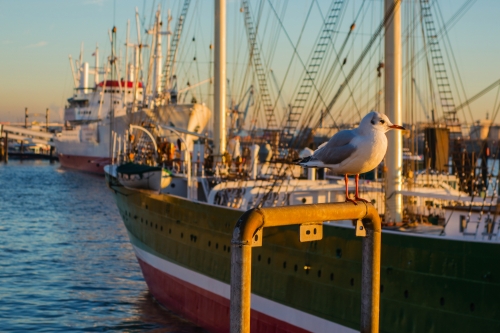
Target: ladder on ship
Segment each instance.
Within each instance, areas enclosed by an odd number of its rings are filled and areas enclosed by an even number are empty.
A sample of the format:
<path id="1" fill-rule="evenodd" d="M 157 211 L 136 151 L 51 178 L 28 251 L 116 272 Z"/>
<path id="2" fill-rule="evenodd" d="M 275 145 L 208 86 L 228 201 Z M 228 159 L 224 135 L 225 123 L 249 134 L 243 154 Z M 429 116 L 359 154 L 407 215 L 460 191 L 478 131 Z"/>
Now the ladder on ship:
<path id="1" fill-rule="evenodd" d="M 169 51 L 167 55 L 163 72 L 162 79 L 162 87 L 164 87 L 164 92 L 171 88 L 170 86 L 171 78 L 173 74 L 174 70 L 174 66 L 176 59 L 178 47 L 184 23 L 191 0 L 185 0 L 179 17 L 173 37 L 171 41 Z"/>
<path id="2" fill-rule="evenodd" d="M 447 125 L 451 125 L 457 122 L 455 105 L 451 90 L 450 84 L 445 65 L 444 60 L 438 40 L 437 33 L 431 11 L 430 0 L 420 0 L 421 13 L 426 33 L 427 44 L 429 45 L 430 55 L 434 69 L 436 82 L 443 112 L 444 119 Z"/>
<path id="3" fill-rule="evenodd" d="M 267 129 L 277 129 L 277 124 L 276 117 L 274 112 L 275 106 L 271 99 L 270 92 L 267 82 L 267 77 L 263 62 L 261 57 L 260 50 L 257 39 L 257 31 L 254 25 L 251 15 L 248 0 L 243 0 L 242 3 L 245 16 L 245 24 L 247 35 L 250 45 L 250 51 L 251 61 L 253 65 L 259 86 L 260 98 L 262 102 L 265 114 L 267 126 Z"/>
<path id="4" fill-rule="evenodd" d="M 333 1 L 326 17 L 317 43 L 315 49 L 312 54 L 304 76 L 293 103 L 290 108 L 282 136 L 282 142 L 286 143 L 291 146 L 295 131 L 297 128 L 315 81 L 329 47 L 332 43 L 331 41 L 334 30 L 340 16 L 344 4 L 343 0 Z"/>

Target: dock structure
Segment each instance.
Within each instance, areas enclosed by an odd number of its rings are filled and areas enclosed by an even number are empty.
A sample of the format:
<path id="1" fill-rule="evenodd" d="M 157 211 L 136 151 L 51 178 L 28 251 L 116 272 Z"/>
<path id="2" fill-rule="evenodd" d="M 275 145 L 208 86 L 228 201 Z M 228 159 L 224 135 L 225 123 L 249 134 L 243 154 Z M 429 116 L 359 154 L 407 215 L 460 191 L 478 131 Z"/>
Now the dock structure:
<path id="1" fill-rule="evenodd" d="M 27 142 L 35 144 L 42 144 L 50 146 L 50 154 L 37 154 L 33 153 L 27 154 L 22 151 L 14 153 L 10 153 L 18 157 L 23 158 L 28 156 L 32 158 L 49 158 L 51 161 L 55 159 L 54 153 L 56 135 L 54 133 L 44 132 L 17 126 L 0 124 L 0 137 L 3 144 L 0 150 L 0 156 L 2 161 L 6 163 L 8 160 L 9 151 L 8 146 L 8 141 L 21 141 L 21 147 L 24 142 Z"/>

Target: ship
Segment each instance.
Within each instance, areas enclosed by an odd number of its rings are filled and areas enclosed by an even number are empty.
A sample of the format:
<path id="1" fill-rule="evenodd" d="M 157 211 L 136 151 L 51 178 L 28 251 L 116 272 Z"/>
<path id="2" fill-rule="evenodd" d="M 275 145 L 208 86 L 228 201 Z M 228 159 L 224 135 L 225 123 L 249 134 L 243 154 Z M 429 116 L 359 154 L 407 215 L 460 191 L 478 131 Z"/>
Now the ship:
<path id="1" fill-rule="evenodd" d="M 205 128 L 211 114 L 210 109 L 203 103 L 198 103 L 195 98 L 188 102 L 177 100 L 181 93 L 185 96 L 191 87 L 178 91 L 175 76 L 173 70 L 176 59 L 178 42 L 182 30 L 183 20 L 177 25 L 172 49 L 169 46 L 167 62 L 163 65 L 162 51 L 162 35 L 172 35 L 169 26 L 167 31 L 162 31 L 162 24 L 159 10 L 156 14 L 156 20 L 152 28 L 146 32 L 153 36 L 151 48 L 156 52 L 150 52 L 149 67 L 155 70 L 147 76 L 147 82 L 143 83 L 139 76 L 142 66 L 142 49 L 148 46 L 141 41 L 139 15 L 136 11 L 138 29 L 137 44 L 132 44 L 127 37 L 126 46 L 134 49 L 134 63 L 128 63 L 128 57 L 125 58 L 126 67 L 125 74 L 126 80 L 116 78 L 120 70 L 120 58 L 116 56 L 116 26 L 112 31 L 112 52 L 107 66 L 99 67 L 99 47 L 93 54 L 95 61 L 95 68 L 90 68 L 89 63 L 83 61 L 83 45 L 78 64 L 79 68 L 75 71 L 71 61 L 75 88 L 73 96 L 68 99 L 64 112 L 64 128 L 55 141 L 61 167 L 97 174 L 104 175 L 104 166 L 113 162 L 113 155 L 117 152 L 122 141 L 118 142 L 116 133 L 125 133 L 130 124 L 149 124 L 154 123 L 168 124 L 172 129 L 197 132 Z M 161 82 L 163 70 L 170 71 L 167 75 L 170 79 Z M 89 75 L 94 75 L 94 86 L 89 81 Z M 104 74 L 104 80 L 99 80 Z"/>
<path id="2" fill-rule="evenodd" d="M 215 123 L 213 136 L 215 172 L 207 177 L 202 158 L 203 143 L 194 146 L 193 159 L 185 158 L 186 168 L 173 174 L 166 187 L 146 189 L 120 182 L 118 165 L 105 166 L 107 183 L 113 195 L 150 292 L 159 303 L 211 332 L 230 332 L 230 312 L 231 241 L 235 224 L 248 208 L 297 204 L 312 204 L 335 201 L 344 190 L 342 182 L 331 180 L 278 178 L 282 166 L 273 171 L 265 163 L 258 165 L 258 149 L 250 150 L 249 179 L 219 181 L 225 169 L 230 175 L 239 165 L 225 166 L 218 158 L 225 153 L 224 128 L 225 106 L 223 73 L 224 63 L 215 53 L 219 71 L 215 71 Z M 495 262 L 500 254 L 497 217 L 498 205 L 493 195 L 489 201 L 482 197 L 479 205 L 449 207 L 446 223 L 439 233 L 423 232 L 406 232 L 397 228 L 384 228 L 382 236 L 382 258 L 380 276 L 380 329 L 384 332 L 498 332 L 500 328 L 500 308 L 497 303 L 500 292 L 500 266 Z M 253 249 L 252 261 L 251 332 L 359 332 L 361 305 L 361 240 L 356 235 L 352 221 L 337 223 L 323 221 L 323 240 L 300 243 L 297 228 L 292 226 L 269 228 L 263 231 L 262 246 Z M 400 187 L 390 195 L 396 198 L 392 205 L 402 204 L 402 196 L 431 198 L 435 193 L 404 192 Z M 387 168 L 397 169 L 402 163 L 403 149 L 394 148 L 393 165 Z M 387 27 L 386 36 L 395 37 L 399 20 L 395 19 Z M 224 0 L 216 3 L 218 23 L 223 22 Z M 387 15 L 399 18 L 399 1 L 395 1 Z M 385 66 L 396 72 L 398 66 L 386 61 Z M 402 214 L 397 212 L 385 212 L 385 219 Z M 147 168 L 136 172 L 138 177 L 152 170 Z M 385 86 L 398 87 L 398 81 L 389 81 Z M 389 141 L 389 146 L 396 145 L 397 137 Z M 376 186 L 366 192 L 377 192 Z M 472 199 L 464 196 L 463 201 Z"/>

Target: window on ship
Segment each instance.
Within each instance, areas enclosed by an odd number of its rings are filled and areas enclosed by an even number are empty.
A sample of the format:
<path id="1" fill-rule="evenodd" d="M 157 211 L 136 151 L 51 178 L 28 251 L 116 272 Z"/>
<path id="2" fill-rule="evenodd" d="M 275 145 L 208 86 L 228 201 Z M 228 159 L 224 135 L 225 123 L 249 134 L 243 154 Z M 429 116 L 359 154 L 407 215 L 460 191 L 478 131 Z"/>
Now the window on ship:
<path id="1" fill-rule="evenodd" d="M 69 107 L 88 107 L 89 105 L 89 101 L 87 100 L 69 100 L 70 104 Z"/>

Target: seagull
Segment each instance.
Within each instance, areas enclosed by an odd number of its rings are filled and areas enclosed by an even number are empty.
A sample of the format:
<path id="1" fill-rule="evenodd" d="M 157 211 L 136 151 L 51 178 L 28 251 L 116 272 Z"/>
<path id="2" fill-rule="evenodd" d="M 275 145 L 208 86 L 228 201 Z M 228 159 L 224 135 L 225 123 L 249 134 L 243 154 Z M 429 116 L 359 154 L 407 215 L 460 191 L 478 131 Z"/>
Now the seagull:
<path id="1" fill-rule="evenodd" d="M 296 163 L 304 167 L 323 168 L 328 168 L 337 173 L 344 174 L 346 197 L 346 202 L 352 202 L 357 205 L 356 201 L 369 202 L 359 197 L 358 188 L 359 174 L 365 173 L 372 170 L 380 164 L 386 154 L 387 148 L 387 139 L 385 133 L 392 129 L 404 130 L 404 127 L 392 124 L 386 115 L 380 113 L 375 111 L 370 111 L 361 121 L 358 127 L 351 130 L 343 130 L 338 132 L 328 141 L 319 146 L 317 150 L 310 156 L 297 160 Z M 349 198 L 348 191 L 348 175 L 355 175 L 355 200 Z"/>

